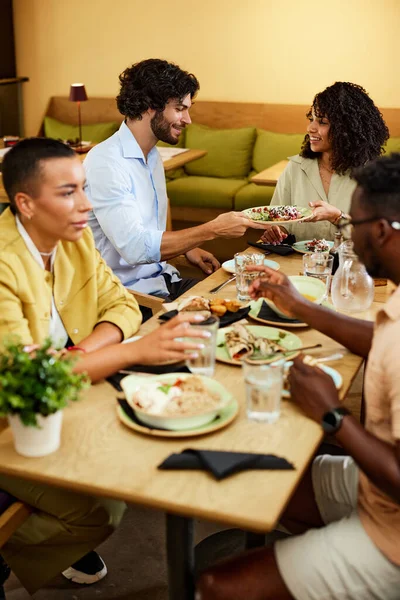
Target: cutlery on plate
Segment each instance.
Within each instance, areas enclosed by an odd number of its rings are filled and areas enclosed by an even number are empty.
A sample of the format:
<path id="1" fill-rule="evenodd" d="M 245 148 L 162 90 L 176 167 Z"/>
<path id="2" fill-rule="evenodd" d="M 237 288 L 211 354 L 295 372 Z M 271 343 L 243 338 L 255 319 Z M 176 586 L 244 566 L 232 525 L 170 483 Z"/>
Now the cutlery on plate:
<path id="1" fill-rule="evenodd" d="M 344 353 L 340 353 L 340 352 L 325 357 L 317 358 L 315 359 L 315 363 L 329 362 L 333 361 L 338 360 L 344 357 Z"/>
<path id="2" fill-rule="evenodd" d="M 277 351 L 272 353 L 274 355 L 279 353 L 286 354 L 296 352 L 294 351 L 299 351 L 303 352 L 304 350 L 308 350 L 322 347 L 322 344 L 318 343 L 319 344 L 316 344 L 299 348 L 297 348 L 290 350 L 286 349 L 278 350 Z"/>
<path id="3" fill-rule="evenodd" d="M 212 294 L 216 293 L 228 284 L 232 282 L 236 279 L 236 275 L 234 275 L 226 281 L 214 288 L 210 290 L 209 289 L 209 293 L 213 293 Z"/>

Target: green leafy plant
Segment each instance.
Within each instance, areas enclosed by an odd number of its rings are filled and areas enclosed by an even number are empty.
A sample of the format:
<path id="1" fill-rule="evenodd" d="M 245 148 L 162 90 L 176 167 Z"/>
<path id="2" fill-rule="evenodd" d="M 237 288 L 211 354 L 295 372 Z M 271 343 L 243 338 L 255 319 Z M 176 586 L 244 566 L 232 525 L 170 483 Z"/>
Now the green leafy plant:
<path id="1" fill-rule="evenodd" d="M 43 345 L 26 348 L 15 335 L 4 342 L 4 349 L 0 355 L 0 416 L 13 415 L 19 415 L 24 425 L 37 427 L 37 414 L 48 416 L 65 407 L 69 402 L 78 400 L 80 391 L 89 385 L 89 380 L 86 374 L 73 373 L 73 368 L 76 358 L 73 354 L 55 350 L 51 347 L 51 339 L 46 339 Z"/>

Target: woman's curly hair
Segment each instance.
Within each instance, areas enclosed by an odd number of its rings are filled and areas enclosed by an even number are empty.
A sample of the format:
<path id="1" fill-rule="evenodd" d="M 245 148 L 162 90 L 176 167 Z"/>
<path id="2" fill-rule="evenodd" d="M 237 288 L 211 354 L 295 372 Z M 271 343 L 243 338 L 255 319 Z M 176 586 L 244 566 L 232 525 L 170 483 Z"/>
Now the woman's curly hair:
<path id="1" fill-rule="evenodd" d="M 154 109 L 160 112 L 164 110 L 169 99 L 176 98 L 181 100 L 189 93 L 192 99 L 199 89 L 199 83 L 194 75 L 182 70 L 176 65 L 160 59 L 148 59 L 135 64 L 128 68 L 118 77 L 121 85 L 120 92 L 116 99 L 120 113 L 131 119 L 141 119 L 142 114 L 149 109 Z"/>
<path id="2" fill-rule="evenodd" d="M 332 147 L 331 166 L 339 174 L 344 174 L 350 169 L 357 167 L 364 166 L 367 162 L 380 156 L 384 151 L 383 147 L 389 136 L 389 131 L 380 112 L 362 86 L 347 82 L 336 82 L 315 96 L 307 118 L 311 116 L 313 111 L 318 118 L 327 118 L 330 123 L 329 138 Z M 304 158 L 318 158 L 321 154 L 312 152 L 308 133 L 304 139 L 300 154 Z"/>

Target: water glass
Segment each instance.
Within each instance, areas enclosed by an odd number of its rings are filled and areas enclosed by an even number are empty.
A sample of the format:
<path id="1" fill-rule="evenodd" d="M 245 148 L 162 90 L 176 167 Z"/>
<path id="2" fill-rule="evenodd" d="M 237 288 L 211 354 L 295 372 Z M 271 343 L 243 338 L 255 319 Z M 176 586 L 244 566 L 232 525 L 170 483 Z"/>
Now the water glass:
<path id="1" fill-rule="evenodd" d="M 303 274 L 306 276 L 312 277 L 322 280 L 326 287 L 326 297 L 329 294 L 333 263 L 333 256 L 327 253 L 312 253 L 310 254 L 304 254 L 303 259 Z"/>
<path id="2" fill-rule="evenodd" d="M 191 322 L 190 327 L 197 330 L 206 331 L 210 334 L 209 337 L 199 338 L 185 338 L 185 342 L 192 342 L 196 344 L 202 344 L 203 348 L 189 351 L 198 355 L 196 358 L 188 358 L 186 361 L 186 365 L 194 374 L 212 377 L 215 370 L 216 342 L 219 325 L 219 321 L 218 317 L 212 316 L 205 321 L 195 324 Z"/>
<path id="3" fill-rule="evenodd" d="M 246 267 L 255 265 L 262 266 L 264 263 L 264 255 L 259 253 L 249 254 L 238 253 L 234 255 L 236 280 L 237 298 L 242 301 L 246 301 L 250 300 L 249 287 L 254 280 L 260 277 L 260 273 L 248 271 Z"/>
<path id="4" fill-rule="evenodd" d="M 246 392 L 247 410 L 247 415 L 248 419 L 260 422 L 269 423 L 275 423 L 278 419 L 280 415 L 281 397 L 283 386 L 284 365 L 286 361 L 282 360 L 267 364 L 255 364 L 248 360 L 242 362 Z"/>

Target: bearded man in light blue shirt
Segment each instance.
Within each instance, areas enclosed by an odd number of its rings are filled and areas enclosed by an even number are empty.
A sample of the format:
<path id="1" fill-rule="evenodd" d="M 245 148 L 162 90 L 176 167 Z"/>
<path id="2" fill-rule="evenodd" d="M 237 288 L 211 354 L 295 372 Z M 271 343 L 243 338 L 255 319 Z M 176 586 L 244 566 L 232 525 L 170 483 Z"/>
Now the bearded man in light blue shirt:
<path id="1" fill-rule="evenodd" d="M 208 223 L 178 231 L 165 231 L 168 203 L 163 165 L 156 144 L 159 140 L 172 144 L 177 144 L 181 131 L 191 122 L 189 111 L 193 99 L 200 86 L 195 76 L 164 60 L 148 59 L 127 68 L 120 76 L 121 89 L 117 99 L 118 110 L 126 117 L 118 132 L 91 150 L 84 162 L 87 178 L 87 194 L 94 208 L 89 219 L 97 247 L 105 260 L 127 288 L 173 300 L 194 284 L 196 280 L 182 280 L 177 270 L 165 261 L 184 253 L 190 262 L 209 274 L 219 268 L 219 263 L 213 255 L 196 246 L 219 237 L 230 238 L 241 237 L 249 227 L 264 229 L 264 224 L 254 222 L 239 212 L 224 213 Z"/>

